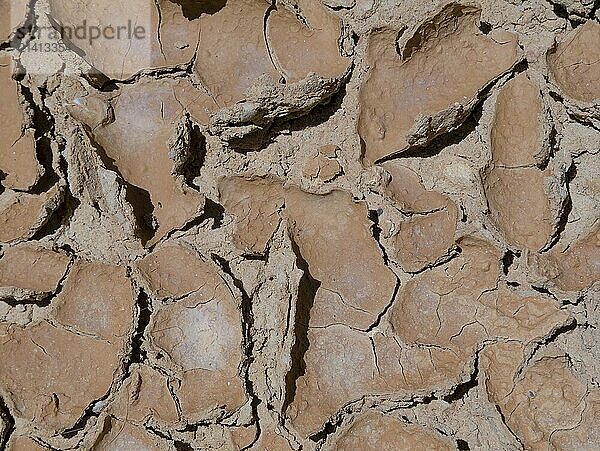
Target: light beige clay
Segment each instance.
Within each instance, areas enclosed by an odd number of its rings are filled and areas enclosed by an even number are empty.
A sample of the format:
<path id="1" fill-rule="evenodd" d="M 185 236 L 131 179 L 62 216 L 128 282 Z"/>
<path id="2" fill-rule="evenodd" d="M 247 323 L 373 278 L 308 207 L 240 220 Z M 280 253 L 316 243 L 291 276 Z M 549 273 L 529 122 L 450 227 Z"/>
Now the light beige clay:
<path id="1" fill-rule="evenodd" d="M 130 1 L 0 0 L 0 449 L 300 451 L 386 450 L 599 450 L 600 371 L 599 240 L 600 107 L 598 6 L 591 0 L 424 1 L 336 0 L 136 0 Z M 128 25 L 144 26 L 144 40 L 51 36 L 56 28 Z"/>
<path id="2" fill-rule="evenodd" d="M 449 3 L 436 16 L 419 26 L 400 54 L 397 50 L 396 40 L 399 33 L 392 29 L 376 29 L 369 34 L 367 56 L 372 71 L 360 94 L 360 116 L 358 124 L 358 131 L 364 143 L 364 160 L 371 164 L 382 158 L 402 151 L 413 145 L 425 145 L 438 135 L 454 128 L 465 119 L 477 102 L 477 95 L 493 80 L 510 69 L 517 61 L 517 39 L 515 35 L 500 31 L 492 36 L 484 36 L 477 27 L 480 11 L 475 7 Z"/>

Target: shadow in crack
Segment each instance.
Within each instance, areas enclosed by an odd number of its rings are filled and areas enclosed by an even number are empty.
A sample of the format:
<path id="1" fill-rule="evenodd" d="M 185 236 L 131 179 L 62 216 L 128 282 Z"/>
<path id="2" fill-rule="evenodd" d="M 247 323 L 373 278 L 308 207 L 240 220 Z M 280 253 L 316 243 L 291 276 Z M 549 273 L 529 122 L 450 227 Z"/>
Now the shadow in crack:
<path id="1" fill-rule="evenodd" d="M 308 264 L 303 258 L 297 245 L 292 238 L 292 247 L 296 257 L 296 266 L 304 272 L 299 284 L 294 327 L 295 341 L 291 351 L 292 363 L 291 367 L 285 378 L 286 392 L 283 408 L 284 412 L 295 398 L 297 386 L 297 381 L 301 376 L 305 374 L 306 368 L 304 357 L 310 345 L 308 337 L 310 313 L 313 306 L 317 290 L 319 289 L 321 282 L 313 278 L 310 274 Z"/>
<path id="2" fill-rule="evenodd" d="M 43 175 L 29 191 L 30 193 L 39 195 L 49 191 L 54 186 L 58 183 L 60 179 L 53 166 L 54 160 L 52 145 L 52 137 L 55 125 L 54 120 L 52 115 L 44 105 L 40 106 L 36 100 L 33 93 L 30 89 L 19 83 L 19 91 L 23 96 L 27 105 L 33 114 L 32 119 L 33 123 L 36 157 L 43 168 Z M 45 99 L 48 94 L 43 88 L 39 88 L 39 93 L 42 99 Z"/>
<path id="3" fill-rule="evenodd" d="M 220 11 L 226 4 L 228 0 L 200 0 L 202 1 L 194 0 L 169 0 L 181 6 L 184 17 L 191 21 L 199 18 L 203 14 L 214 14 Z"/>
<path id="4" fill-rule="evenodd" d="M 181 173 L 184 177 L 187 185 L 199 191 L 201 188 L 194 183 L 194 179 L 200 176 L 200 172 L 204 165 L 207 153 L 206 143 L 206 139 L 198 125 L 192 124 L 190 132 L 190 142 L 189 157 L 180 170 Z"/>
<path id="5" fill-rule="evenodd" d="M 4 424 L 4 427 L 0 431 L 0 449 L 7 449 L 8 442 L 12 433 L 14 432 L 15 428 L 15 420 L 2 397 L 0 397 L 0 418 Z"/>
<path id="6" fill-rule="evenodd" d="M 85 128 L 86 134 L 89 139 L 91 145 L 96 151 L 106 168 L 107 169 L 116 173 L 119 177 L 126 189 L 126 201 L 131 205 L 136 221 L 136 234 L 140 239 L 144 245 L 153 238 L 156 232 L 155 222 L 153 214 L 154 208 L 149 192 L 137 186 L 133 185 L 124 179 L 113 159 L 110 158 L 103 147 L 95 140 L 92 133 L 87 126 Z"/>
<path id="7" fill-rule="evenodd" d="M 316 127 L 328 121 L 337 112 L 341 110 L 343 101 L 346 95 L 346 87 L 344 83 L 337 92 L 333 94 L 322 102 L 307 111 L 302 111 L 280 118 L 275 119 L 272 124 L 260 127 L 240 138 L 234 138 L 229 140 L 229 144 L 233 150 L 244 155 L 253 152 L 259 152 L 265 149 L 271 144 L 275 142 L 277 137 L 283 134 L 289 134 L 289 132 L 299 131 Z"/>

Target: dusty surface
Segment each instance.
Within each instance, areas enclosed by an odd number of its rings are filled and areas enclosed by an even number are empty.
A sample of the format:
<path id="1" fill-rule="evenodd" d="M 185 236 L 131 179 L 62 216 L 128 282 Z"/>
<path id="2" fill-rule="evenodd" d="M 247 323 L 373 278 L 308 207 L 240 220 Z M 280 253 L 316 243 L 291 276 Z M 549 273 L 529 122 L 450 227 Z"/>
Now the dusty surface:
<path id="1" fill-rule="evenodd" d="M 592 0 L 483 0 L 478 3 L 364 0 L 74 1 L 58 0 L 0 1 L 0 450 L 90 450 L 600 450 L 600 160 L 600 3 Z M 145 27 L 145 39 L 92 41 L 84 37 L 37 34 L 37 30 L 112 24 L 124 18 Z M 48 44 L 57 51 L 32 51 L 32 44 Z"/>

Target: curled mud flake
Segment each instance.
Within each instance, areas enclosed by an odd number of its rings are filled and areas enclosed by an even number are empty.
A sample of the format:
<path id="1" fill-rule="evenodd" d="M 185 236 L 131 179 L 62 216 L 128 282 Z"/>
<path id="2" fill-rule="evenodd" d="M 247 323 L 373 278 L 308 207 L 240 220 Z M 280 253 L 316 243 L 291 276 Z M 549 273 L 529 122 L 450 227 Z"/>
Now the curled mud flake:
<path id="1" fill-rule="evenodd" d="M 93 447 L 94 451 L 123 451 L 128 450 L 151 451 L 165 451 L 169 448 L 159 440 L 156 436 L 150 435 L 144 427 L 135 425 L 109 416 L 104 419 L 104 428 Z"/>
<path id="2" fill-rule="evenodd" d="M 219 193 L 220 201 L 227 212 L 233 214 L 237 220 L 233 237 L 233 242 L 240 250 L 257 254 L 264 253 L 281 220 L 279 213 L 285 204 L 282 183 L 269 179 L 247 179 L 235 177 L 222 179 L 219 184 Z"/>
<path id="3" fill-rule="evenodd" d="M 70 326 L 80 332 L 96 336 L 112 343 L 118 344 L 122 342 L 127 334 L 131 331 L 136 299 L 131 283 L 127 277 L 125 268 L 116 266 L 79 260 L 75 262 L 61 292 L 55 299 L 55 317 L 61 324 Z"/>
<path id="4" fill-rule="evenodd" d="M 70 260 L 65 254 L 34 245 L 25 244 L 5 249 L 0 262 L 0 299 L 8 298 L 20 301 L 31 299 L 39 300 L 57 290 L 59 284 L 66 273 Z"/>
<path id="5" fill-rule="evenodd" d="M 418 425 L 407 423 L 393 417 L 373 412 L 369 412 L 358 417 L 346 428 L 339 435 L 332 446 L 326 449 L 333 451 L 352 451 L 360 449 L 367 451 L 447 451 L 455 449 L 455 442 L 448 437 L 443 436 L 434 430 Z"/>
<path id="6" fill-rule="evenodd" d="M 576 28 L 566 40 L 550 51 L 547 58 L 550 69 L 554 79 L 564 93 L 575 101 L 590 103 L 596 102 L 600 97 L 600 23 L 590 20 Z"/>
<path id="7" fill-rule="evenodd" d="M 339 149 L 336 145 L 325 145 L 311 155 L 305 164 L 303 173 L 304 177 L 312 179 L 318 179 L 324 182 L 331 182 L 337 177 L 342 174 L 343 170 L 338 160 L 337 160 Z"/>
<path id="8" fill-rule="evenodd" d="M 492 161 L 495 166 L 510 168 L 528 166 L 541 166 L 547 161 L 550 151 L 550 145 L 544 134 L 544 125 L 547 120 L 539 88 L 531 81 L 527 77 L 526 73 L 522 73 L 506 84 L 499 93 L 496 103 L 495 115 L 491 132 Z"/>
<path id="9" fill-rule="evenodd" d="M 411 217 L 398 225 L 398 233 L 394 236 L 395 258 L 404 270 L 410 272 L 416 272 L 433 263 L 448 253 L 455 241 L 454 237 L 457 225 L 458 211 L 454 202 L 445 196 L 434 191 L 428 191 L 423 187 L 420 177 L 410 169 L 395 163 L 386 163 L 382 166 L 389 172 L 392 178 L 388 188 L 388 193 L 402 211 Z"/>
<path id="10" fill-rule="evenodd" d="M 32 237 L 47 221 L 52 213 L 58 208 L 62 200 L 64 192 L 62 188 L 56 185 L 49 191 L 39 195 L 35 195 L 10 191 L 6 191 L 0 195 L 0 242 L 7 243 L 25 239 Z"/>
<path id="11" fill-rule="evenodd" d="M 263 30 L 265 17 L 270 4 L 263 0 L 237 0 L 227 2 L 225 6 L 213 15 L 203 15 L 200 19 L 200 36 L 198 52 L 194 69 L 220 108 L 228 106 L 244 99 L 246 90 L 260 77 L 269 77 L 274 81 L 279 80 L 279 75 L 272 63 L 266 44 Z"/>
<path id="12" fill-rule="evenodd" d="M 596 227 L 590 234 L 576 242 L 567 249 L 561 251 L 557 249 L 555 249 L 547 255 L 536 257 L 537 264 L 541 273 L 552 281 L 559 289 L 567 291 L 581 291 L 587 289 L 600 280 L 600 227 Z"/>
<path id="13" fill-rule="evenodd" d="M 180 400 L 183 414 L 187 417 L 195 418 L 213 409 L 222 407 L 228 410 L 235 410 L 246 402 L 246 396 L 239 372 L 241 361 L 242 331 L 240 311 L 233 296 L 213 268 L 206 263 L 201 281 L 202 285 L 198 290 L 181 301 L 162 307 L 156 314 L 151 327 L 150 336 L 154 344 L 167 354 L 182 376 L 181 385 L 175 390 Z"/>
<path id="14" fill-rule="evenodd" d="M 162 80 L 148 80 L 124 87 L 113 101 L 114 121 L 99 127 L 92 132 L 101 153 L 105 153 L 106 164 L 120 173 L 129 186 L 130 192 L 128 197 L 139 219 L 146 227 L 146 231 L 140 233 L 147 247 L 153 245 L 172 231 L 183 226 L 201 214 L 204 204 L 204 196 L 186 185 L 182 176 L 177 177 L 172 175 L 174 164 L 169 155 L 169 146 L 183 112 L 182 106 L 175 96 L 173 91 L 176 81 Z M 153 225 L 154 219 L 158 226 L 154 229 Z"/>
<path id="15" fill-rule="evenodd" d="M 298 0 L 296 5 L 297 11 L 284 4 L 278 4 L 276 9 L 270 12 L 267 21 L 266 35 L 273 58 L 288 83 L 294 83 L 304 79 L 312 72 L 324 78 L 334 79 L 343 77 L 350 63 L 349 59 L 342 56 L 340 52 L 341 22 L 323 6 L 320 0 Z"/>
<path id="16" fill-rule="evenodd" d="M 557 215 L 552 210 L 547 189 L 546 178 L 553 177 L 552 171 L 548 168 L 542 171 L 535 167 L 510 169 L 498 167 L 485 170 L 483 178 L 485 193 L 487 198 L 491 220 L 502 233 L 509 244 L 522 248 L 538 251 L 546 246 L 553 234 Z"/>
<path id="17" fill-rule="evenodd" d="M 0 105 L 0 171 L 7 175 L 1 182 L 5 188 L 23 191 L 27 191 L 34 186 L 41 176 L 43 169 L 37 160 L 35 140 L 33 130 L 25 128 L 23 107 L 18 91 L 17 84 L 12 77 L 12 62 L 10 56 L 0 56 L 0 97 L 3 101 Z"/>
<path id="18" fill-rule="evenodd" d="M 371 67 L 370 77 L 361 89 L 360 100 L 359 134 L 365 145 L 364 161 L 372 164 L 378 160 L 416 145 L 425 145 L 438 135 L 449 131 L 461 124 L 478 102 L 478 94 L 495 79 L 512 68 L 518 59 L 517 37 L 507 32 L 495 32 L 485 35 L 478 29 L 480 9 L 452 3 L 442 9 L 440 13 L 420 26 L 406 45 L 401 56 L 396 52 L 397 30 L 381 29 L 372 32 L 368 39 L 368 62 Z"/>
<path id="19" fill-rule="evenodd" d="M 354 202 L 349 194 L 341 191 L 335 191 L 324 196 L 308 194 L 293 187 L 286 191 L 286 208 L 284 214 L 288 221 L 291 233 L 301 256 L 306 262 L 311 276 L 320 284 L 314 303 L 312 325 L 326 325 L 343 321 L 347 326 L 365 329 L 375 322 L 378 316 L 390 302 L 393 297 L 397 281 L 394 275 L 385 264 L 379 248 L 371 233 L 367 209 L 364 204 Z"/>
<path id="20" fill-rule="evenodd" d="M 32 422 L 45 429 L 51 434 L 59 433 L 73 426 L 92 402 L 105 396 L 110 388 L 114 374 L 121 367 L 120 354 L 124 341 L 118 346 L 97 338 L 85 335 L 80 335 L 52 325 L 45 321 L 25 328 L 10 327 L 7 334 L 0 337 L 0 359 L 11 364 L 0 366 L 0 385 L 7 397 L 15 417 Z"/>
<path id="21" fill-rule="evenodd" d="M 116 396 L 109 409 L 110 413 L 118 419 L 136 424 L 141 424 L 149 418 L 157 420 L 164 423 L 173 424 L 178 421 L 178 417 L 176 405 L 168 387 L 166 377 L 156 370 L 144 365 L 135 365 L 131 371 L 131 375 Z"/>
<path id="22" fill-rule="evenodd" d="M 582 424 L 586 407 L 586 398 L 590 396 L 586 385 L 577 379 L 569 367 L 569 358 L 565 355 L 547 355 L 532 363 L 517 379 L 511 391 L 501 398 L 492 398 L 493 402 L 498 405 L 507 425 L 527 449 L 546 449 L 555 437 L 555 432 L 564 431 L 559 437 L 563 443 L 568 443 L 572 437 L 577 442 L 577 433 L 590 426 Z M 487 377 L 494 377 L 493 373 Z"/>
<path id="23" fill-rule="evenodd" d="M 227 288 L 212 266 L 202 261 L 196 253 L 179 245 L 168 244 L 153 252 L 138 263 L 138 268 L 147 282 L 151 293 L 159 299 L 174 298 L 181 298 L 190 294 L 195 293 L 197 299 L 208 302 L 216 296 L 230 296 Z"/>
<path id="24" fill-rule="evenodd" d="M 366 335 L 341 325 L 336 325 L 321 329 L 312 329 L 308 331 L 309 351 L 305 356 L 306 371 L 296 382 L 296 395 L 286 412 L 294 427 L 304 436 L 317 432 L 326 420 L 345 404 L 360 397 L 361 395 L 372 391 L 373 379 L 377 372 L 370 340 Z"/>
<path id="25" fill-rule="evenodd" d="M 99 73 L 109 78 L 122 80 L 127 79 L 142 70 L 161 67 L 167 63 L 160 51 L 158 36 L 159 15 L 153 0 L 134 0 L 126 2 L 107 2 L 99 0 L 89 2 L 81 0 L 72 1 L 50 0 L 50 19 L 55 29 L 63 34 L 66 45 L 84 58 L 92 68 L 91 72 L 95 74 Z"/>

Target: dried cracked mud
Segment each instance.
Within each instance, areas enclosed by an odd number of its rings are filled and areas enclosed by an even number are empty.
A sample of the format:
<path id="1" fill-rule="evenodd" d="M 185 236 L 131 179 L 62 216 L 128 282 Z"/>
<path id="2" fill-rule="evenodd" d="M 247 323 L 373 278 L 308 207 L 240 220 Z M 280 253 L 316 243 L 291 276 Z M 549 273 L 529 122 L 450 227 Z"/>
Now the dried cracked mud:
<path id="1" fill-rule="evenodd" d="M 0 0 L 0 449 L 15 451 L 60 450 L 512 450 L 600 450 L 600 2 L 592 0 L 482 0 L 478 2 L 353 0 L 134 0 L 130 1 Z M 146 24 L 144 39 L 104 39 L 46 33 L 80 25 L 108 26 L 124 19 Z"/>

